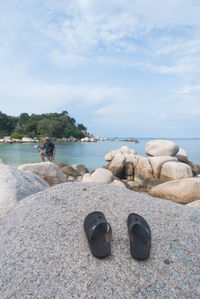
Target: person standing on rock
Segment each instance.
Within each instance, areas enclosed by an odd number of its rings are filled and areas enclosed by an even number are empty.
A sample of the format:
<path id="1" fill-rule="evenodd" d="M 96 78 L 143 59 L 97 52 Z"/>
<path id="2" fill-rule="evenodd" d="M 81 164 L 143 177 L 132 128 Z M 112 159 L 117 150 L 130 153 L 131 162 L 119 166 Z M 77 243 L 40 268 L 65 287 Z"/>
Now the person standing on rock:
<path id="1" fill-rule="evenodd" d="M 45 137 L 44 139 L 44 143 L 42 147 L 41 146 L 37 146 L 37 148 L 39 148 L 43 150 L 45 150 L 45 152 L 40 152 L 40 156 L 43 162 L 45 162 L 45 157 L 51 162 L 55 160 L 55 145 L 52 143 L 50 138 L 49 137 Z"/>

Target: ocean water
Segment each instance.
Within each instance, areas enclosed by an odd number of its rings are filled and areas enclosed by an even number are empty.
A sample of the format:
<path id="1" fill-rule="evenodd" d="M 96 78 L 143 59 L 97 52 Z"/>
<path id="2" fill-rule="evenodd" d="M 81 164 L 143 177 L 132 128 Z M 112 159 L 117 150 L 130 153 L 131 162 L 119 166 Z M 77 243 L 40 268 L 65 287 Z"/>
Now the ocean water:
<path id="1" fill-rule="evenodd" d="M 147 139 L 138 139 L 139 143 L 136 144 L 132 142 L 124 142 L 119 140 L 113 141 L 107 141 L 92 143 L 56 143 L 56 162 L 65 162 L 70 165 L 75 164 L 83 164 L 87 166 L 91 170 L 107 164 L 104 160 L 104 155 L 111 150 L 118 149 L 125 145 L 131 148 L 136 150 L 137 154 L 141 155 L 145 155 L 145 144 L 152 139 Z M 32 163 L 41 161 L 39 154 L 34 147 L 37 144 L 0 144 L 0 157 L 6 165 L 18 166 L 25 163 Z M 187 151 L 190 161 L 200 165 L 200 139 L 170 139 L 177 143 L 181 147 Z"/>

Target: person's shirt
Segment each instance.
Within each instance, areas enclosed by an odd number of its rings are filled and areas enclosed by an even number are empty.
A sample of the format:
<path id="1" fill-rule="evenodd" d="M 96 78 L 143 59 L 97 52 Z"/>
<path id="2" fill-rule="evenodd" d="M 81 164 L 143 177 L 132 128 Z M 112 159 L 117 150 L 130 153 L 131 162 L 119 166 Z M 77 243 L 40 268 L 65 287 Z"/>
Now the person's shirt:
<path id="1" fill-rule="evenodd" d="M 54 144 L 51 142 L 47 143 L 44 143 L 43 146 L 47 155 L 49 156 L 53 156 L 53 151 L 55 148 Z"/>

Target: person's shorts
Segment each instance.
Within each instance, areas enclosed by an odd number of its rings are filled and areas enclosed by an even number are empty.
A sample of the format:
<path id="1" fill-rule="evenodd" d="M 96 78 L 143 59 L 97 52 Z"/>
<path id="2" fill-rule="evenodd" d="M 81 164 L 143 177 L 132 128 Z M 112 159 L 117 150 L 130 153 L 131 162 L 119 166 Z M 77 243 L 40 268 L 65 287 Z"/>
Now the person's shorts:
<path id="1" fill-rule="evenodd" d="M 46 153 L 44 153 L 45 157 L 47 157 L 47 158 L 51 163 L 53 160 L 53 155 L 49 155 Z"/>

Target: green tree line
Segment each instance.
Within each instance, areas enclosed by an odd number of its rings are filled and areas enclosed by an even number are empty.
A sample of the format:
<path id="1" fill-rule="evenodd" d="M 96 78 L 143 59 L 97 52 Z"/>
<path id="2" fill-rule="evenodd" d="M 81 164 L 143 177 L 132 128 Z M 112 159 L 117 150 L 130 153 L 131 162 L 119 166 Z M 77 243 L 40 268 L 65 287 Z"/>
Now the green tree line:
<path id="1" fill-rule="evenodd" d="M 72 136 L 76 138 L 81 138 L 85 136 L 83 131 L 85 131 L 88 129 L 82 124 L 77 124 L 75 119 L 69 116 L 68 111 L 64 111 L 61 113 L 57 113 L 39 114 L 41 115 L 35 114 L 21 113 L 20 116 L 9 116 L 1 112 L 0 113 L 0 138 L 3 138 L 5 136 L 10 136 L 14 138 L 22 138 L 23 136 L 32 137 L 30 138 L 36 137 L 40 138 L 45 136 L 49 136 L 59 138 L 64 137 L 68 138 Z"/>

